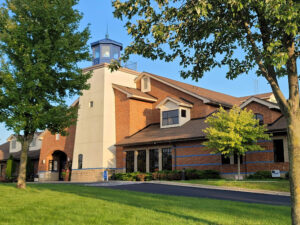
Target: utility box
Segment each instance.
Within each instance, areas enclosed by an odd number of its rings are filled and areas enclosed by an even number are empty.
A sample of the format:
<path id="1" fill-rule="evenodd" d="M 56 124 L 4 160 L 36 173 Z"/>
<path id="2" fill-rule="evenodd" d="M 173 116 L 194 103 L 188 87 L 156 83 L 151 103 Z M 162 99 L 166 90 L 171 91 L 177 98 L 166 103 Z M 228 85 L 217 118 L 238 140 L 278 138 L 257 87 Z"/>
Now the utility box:
<path id="1" fill-rule="evenodd" d="M 272 170 L 271 173 L 272 173 L 272 177 L 275 178 L 280 178 L 280 170 Z"/>

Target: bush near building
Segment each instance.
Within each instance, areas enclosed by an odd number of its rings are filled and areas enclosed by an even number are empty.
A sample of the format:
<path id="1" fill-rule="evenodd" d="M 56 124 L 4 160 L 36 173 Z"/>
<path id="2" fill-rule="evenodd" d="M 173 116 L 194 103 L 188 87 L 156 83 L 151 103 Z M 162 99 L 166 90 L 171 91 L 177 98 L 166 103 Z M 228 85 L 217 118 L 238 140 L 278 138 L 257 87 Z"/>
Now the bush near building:
<path id="1" fill-rule="evenodd" d="M 219 171 L 211 170 L 202 170 L 189 169 L 182 171 L 184 170 L 178 171 L 180 170 L 166 171 L 159 171 L 151 173 L 142 173 L 138 172 L 130 173 L 121 173 L 113 174 L 111 177 L 112 180 L 136 181 L 140 181 L 161 180 L 175 180 L 188 179 L 186 180 L 195 179 L 219 179 L 220 175 Z"/>

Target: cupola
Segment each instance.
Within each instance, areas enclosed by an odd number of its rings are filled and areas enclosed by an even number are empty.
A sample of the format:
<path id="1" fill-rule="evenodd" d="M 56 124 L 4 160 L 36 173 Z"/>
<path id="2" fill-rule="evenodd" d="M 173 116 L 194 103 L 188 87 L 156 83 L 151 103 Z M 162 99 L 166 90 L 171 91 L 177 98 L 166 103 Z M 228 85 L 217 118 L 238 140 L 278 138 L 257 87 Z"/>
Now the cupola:
<path id="1" fill-rule="evenodd" d="M 109 38 L 108 34 L 106 34 L 104 39 L 91 43 L 91 47 L 93 51 L 93 65 L 95 65 L 103 63 L 110 63 L 114 58 L 115 60 L 119 59 L 120 55 L 120 51 L 121 51 L 123 47 L 122 44 L 116 41 L 109 39 Z"/>

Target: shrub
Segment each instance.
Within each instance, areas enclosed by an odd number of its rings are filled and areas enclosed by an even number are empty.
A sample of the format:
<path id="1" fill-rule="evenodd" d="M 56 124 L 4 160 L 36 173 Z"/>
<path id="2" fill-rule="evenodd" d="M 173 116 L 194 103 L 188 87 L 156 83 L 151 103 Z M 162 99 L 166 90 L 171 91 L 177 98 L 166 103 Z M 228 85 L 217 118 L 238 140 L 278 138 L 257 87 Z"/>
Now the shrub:
<path id="1" fill-rule="evenodd" d="M 289 173 L 288 171 L 285 175 L 285 178 L 288 179 L 289 179 Z"/>
<path id="2" fill-rule="evenodd" d="M 272 176 L 271 171 L 259 171 L 255 172 L 255 173 L 248 176 L 248 179 L 265 179 L 272 178 Z"/>
<path id="3" fill-rule="evenodd" d="M 12 154 L 7 161 L 6 170 L 6 179 L 9 181 L 13 181 L 14 178 L 13 175 L 15 168 L 13 157 Z"/>
<path id="4" fill-rule="evenodd" d="M 197 171 L 198 179 L 220 179 L 220 172 L 215 170 L 199 170 L 201 171 Z"/>

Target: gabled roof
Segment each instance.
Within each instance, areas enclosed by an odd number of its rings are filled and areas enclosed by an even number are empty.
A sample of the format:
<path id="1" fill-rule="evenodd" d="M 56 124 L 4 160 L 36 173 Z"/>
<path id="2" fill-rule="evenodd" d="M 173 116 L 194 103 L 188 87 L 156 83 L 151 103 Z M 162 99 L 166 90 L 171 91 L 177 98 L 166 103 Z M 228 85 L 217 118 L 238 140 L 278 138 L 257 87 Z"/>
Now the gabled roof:
<path id="1" fill-rule="evenodd" d="M 204 103 L 207 103 L 220 104 L 226 107 L 231 107 L 236 104 L 236 105 L 240 105 L 240 101 L 238 98 L 218 92 L 199 87 L 181 82 L 164 77 L 149 73 L 145 72 L 144 72 L 135 80 L 137 81 L 146 75 L 163 83 L 173 87 L 179 90 L 197 98 L 203 100 Z"/>
<path id="2" fill-rule="evenodd" d="M 263 105 L 268 107 L 270 109 L 276 109 L 280 110 L 279 106 L 275 103 L 268 101 L 255 97 L 251 97 L 248 99 L 239 106 L 242 108 L 243 108 L 249 104 L 253 102 L 255 102 Z"/>
<path id="3" fill-rule="evenodd" d="M 133 135 L 129 137 L 125 138 L 116 144 L 118 146 L 130 146 L 148 144 L 152 144 L 167 143 L 179 141 L 188 140 L 200 139 L 206 137 L 203 131 L 208 125 L 204 122 L 206 118 L 201 118 L 199 119 L 194 119 L 189 121 L 183 125 L 178 127 L 167 128 L 161 129 L 159 124 L 153 124 L 147 127 Z"/>
<path id="4" fill-rule="evenodd" d="M 240 97 L 239 98 L 242 102 L 252 97 L 257 97 L 257 98 L 266 100 L 270 98 L 273 94 L 272 92 L 267 92 L 269 93 L 265 93 L 253 95 Z"/>
<path id="5" fill-rule="evenodd" d="M 14 139 L 15 135 L 16 134 L 11 134 L 13 135 L 10 135 L 7 139 L 8 142 L 12 140 L 13 137 Z M 35 132 L 35 136 L 39 137 L 42 136 L 43 132 Z"/>
<path id="6" fill-rule="evenodd" d="M 182 106 L 191 108 L 194 105 L 180 98 L 172 96 L 173 97 L 168 96 L 157 105 L 156 108 L 160 108 L 163 105 L 168 101 L 169 101 L 173 102 L 179 106 Z"/>
<path id="7" fill-rule="evenodd" d="M 127 95 L 128 98 L 139 99 L 139 100 L 143 100 L 151 102 L 156 102 L 157 100 L 158 99 L 154 97 L 141 91 L 134 88 L 131 88 L 115 84 L 111 85 L 116 89 Z"/>

